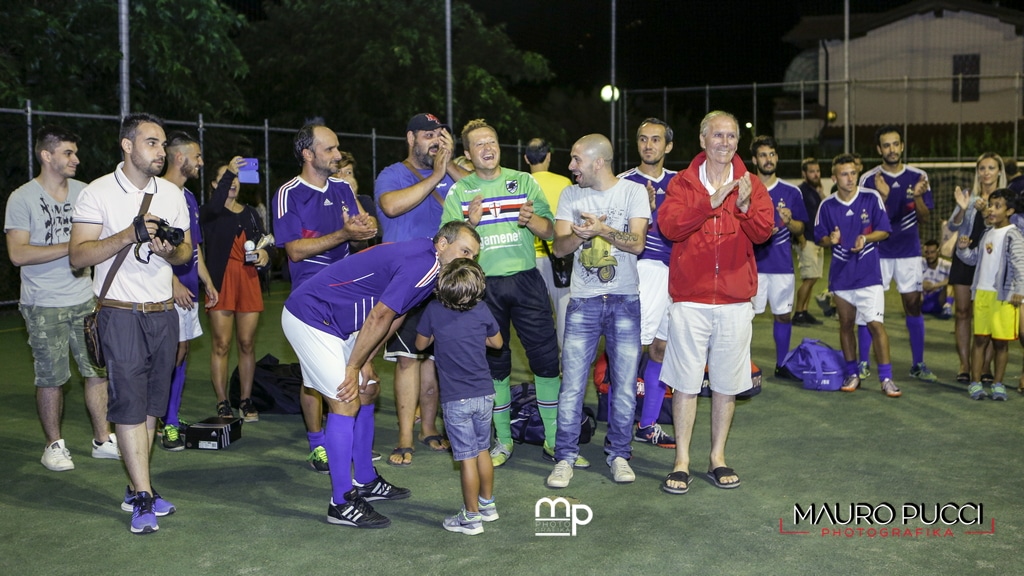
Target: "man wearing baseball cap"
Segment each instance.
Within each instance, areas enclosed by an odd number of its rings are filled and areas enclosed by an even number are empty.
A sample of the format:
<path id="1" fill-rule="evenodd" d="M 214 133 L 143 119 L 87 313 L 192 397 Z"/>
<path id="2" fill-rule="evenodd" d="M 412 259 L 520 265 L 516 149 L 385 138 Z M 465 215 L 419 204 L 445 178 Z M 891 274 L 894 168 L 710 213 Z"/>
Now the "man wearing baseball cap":
<path id="1" fill-rule="evenodd" d="M 374 185 L 384 243 L 432 237 L 440 227 L 444 201 L 452 186 L 467 173 L 452 162 L 455 148 L 450 128 L 429 112 L 412 116 L 407 126 L 408 155 L 405 160 L 392 164 L 381 171 Z M 450 447 L 437 430 L 436 419 L 438 404 L 437 379 L 432 358 L 432 347 L 420 352 L 414 347 L 415 331 L 422 306 L 409 311 L 403 327 L 387 343 L 385 359 L 397 362 L 394 379 L 399 428 L 398 445 L 387 460 L 390 465 L 407 466 L 412 462 L 414 424 L 416 405 L 420 406 L 422 432 L 419 441 L 433 451 L 446 451 Z"/>

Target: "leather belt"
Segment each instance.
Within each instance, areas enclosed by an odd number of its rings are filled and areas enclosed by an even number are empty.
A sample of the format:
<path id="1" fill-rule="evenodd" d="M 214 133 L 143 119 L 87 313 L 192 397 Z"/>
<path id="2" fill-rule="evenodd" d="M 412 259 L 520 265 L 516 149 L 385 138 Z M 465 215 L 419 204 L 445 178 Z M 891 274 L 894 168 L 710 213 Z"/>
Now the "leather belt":
<path id="1" fill-rule="evenodd" d="M 135 312 L 150 313 L 168 311 L 174 309 L 174 300 L 172 298 L 162 302 L 139 303 L 107 299 L 101 301 L 102 306 L 118 309 L 130 310 Z"/>

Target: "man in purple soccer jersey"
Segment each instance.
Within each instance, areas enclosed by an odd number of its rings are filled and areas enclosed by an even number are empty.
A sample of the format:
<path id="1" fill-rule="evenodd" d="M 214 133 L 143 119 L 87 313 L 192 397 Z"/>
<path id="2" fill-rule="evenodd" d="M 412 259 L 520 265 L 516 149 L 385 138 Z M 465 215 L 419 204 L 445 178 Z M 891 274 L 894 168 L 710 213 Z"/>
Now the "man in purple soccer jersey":
<path id="1" fill-rule="evenodd" d="M 918 229 L 918 222 L 926 223 L 935 204 L 925 171 L 902 163 L 902 156 L 905 149 L 902 131 L 898 126 L 889 125 L 879 128 L 875 133 L 877 149 L 882 159 L 882 164 L 868 171 L 861 177 L 860 186 L 877 191 L 883 200 L 893 232 L 887 240 L 879 244 L 883 288 L 887 290 L 893 277 L 902 300 L 912 355 L 911 376 L 926 382 L 934 382 L 938 379 L 924 364 L 925 329 L 922 311 L 923 291 L 923 274 L 920 264 L 922 252 Z M 859 330 L 861 371 L 866 374 L 872 332 L 861 326 Z"/>
<path id="2" fill-rule="evenodd" d="M 783 360 L 789 351 L 792 329 L 792 315 L 795 286 L 795 280 L 791 245 L 792 237 L 802 235 L 807 218 L 802 193 L 798 188 L 779 179 L 775 173 L 778 164 L 777 143 L 772 136 L 758 136 L 752 143 L 750 148 L 757 175 L 766 188 L 774 206 L 774 225 L 772 234 L 767 242 L 755 246 L 755 257 L 758 279 L 757 292 L 753 299 L 753 308 L 755 315 L 764 312 L 767 304 L 770 304 L 774 319 L 773 334 L 776 350 L 775 377 L 797 379 L 783 365 Z"/>
<path id="3" fill-rule="evenodd" d="M 667 387 L 660 380 L 667 339 L 667 311 L 671 301 L 668 291 L 668 268 L 671 244 L 660 232 L 657 222 L 657 210 L 665 198 L 665 190 L 676 171 L 664 169 L 665 157 L 672 150 L 674 132 L 667 123 L 657 118 L 648 118 L 642 121 L 637 131 L 637 146 L 641 161 L 640 165 L 621 174 L 617 178 L 633 181 L 645 187 L 649 196 L 652 215 L 646 236 L 644 250 L 637 258 L 641 311 L 641 345 L 647 347 L 646 355 L 641 361 L 644 383 L 644 397 L 640 419 L 634 434 L 634 441 L 652 444 L 664 448 L 675 448 L 675 438 L 664 432 L 658 422 Z"/>
<path id="4" fill-rule="evenodd" d="M 331 176 L 340 168 L 341 155 L 337 135 L 323 124 L 323 119 L 315 118 L 299 129 L 294 139 L 294 154 L 301 168 L 300 174 L 280 187 L 272 201 L 276 245 L 283 248 L 287 255 L 293 290 L 325 267 L 349 255 L 348 240 L 368 240 L 376 235 L 378 223 L 361 208 L 348 182 Z M 322 424 L 323 400 L 314 389 L 304 387 L 301 402 L 310 450 L 307 460 L 315 471 L 329 474 L 329 464 L 324 445 Z"/>
<path id="5" fill-rule="evenodd" d="M 361 369 L 406 318 L 404 314 L 431 295 L 439 269 L 456 258 L 475 258 L 480 249 L 480 238 L 470 225 L 461 221 L 452 221 L 442 227 L 433 240 L 424 238 L 375 246 L 329 266 L 324 271 L 292 291 L 282 311 L 282 328 L 299 359 L 304 378 L 304 386 L 317 389 L 329 406 L 324 445 L 334 471 L 331 475 L 332 496 L 327 519 L 329 523 L 360 528 L 385 528 L 391 521 L 374 510 L 368 502 L 408 498 L 409 490 L 391 485 L 378 474 L 372 463 L 373 419 L 373 399 L 379 394 L 379 385 L 362 377 Z"/>
<path id="6" fill-rule="evenodd" d="M 163 178 L 175 184 L 182 192 L 187 203 L 193 244 L 192 258 L 186 264 L 173 266 L 173 296 L 179 317 L 179 339 L 175 366 L 172 378 L 167 413 L 163 420 L 162 434 L 160 446 L 169 451 L 182 451 L 186 447 L 180 433 L 179 411 L 185 383 L 190 346 L 189 341 L 199 337 L 203 334 L 199 318 L 198 296 L 200 278 L 205 286 L 208 306 L 216 305 L 218 293 L 208 273 L 200 246 L 203 240 L 198 220 L 199 210 L 195 195 L 184 186 L 188 180 L 198 178 L 203 161 L 200 145 L 194 137 L 183 131 L 169 133 L 166 147 L 167 161 L 167 170 Z"/>
<path id="7" fill-rule="evenodd" d="M 854 392 L 860 384 L 856 344 L 857 337 L 855 325 L 865 324 L 871 332 L 878 365 L 878 374 L 883 393 L 890 397 L 899 397 L 902 393 L 893 381 L 888 337 L 884 325 L 884 294 L 878 245 L 890 235 L 890 225 L 882 199 L 877 192 L 857 186 L 857 170 L 853 156 L 849 154 L 839 154 L 832 162 L 833 179 L 838 185 L 837 192 L 821 202 L 815 222 L 814 235 L 819 245 L 832 250 L 832 259 L 829 272 L 829 289 L 833 292 L 840 323 L 840 341 L 846 363 L 841 391 Z"/>

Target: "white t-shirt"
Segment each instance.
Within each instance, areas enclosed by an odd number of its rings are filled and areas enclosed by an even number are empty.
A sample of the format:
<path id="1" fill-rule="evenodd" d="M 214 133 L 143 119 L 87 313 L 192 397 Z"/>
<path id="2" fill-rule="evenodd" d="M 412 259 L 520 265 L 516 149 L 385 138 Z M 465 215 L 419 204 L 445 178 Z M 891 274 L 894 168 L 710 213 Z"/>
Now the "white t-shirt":
<path id="1" fill-rule="evenodd" d="M 182 192 L 172 183 L 161 178 L 151 178 L 144 191 L 137 189 L 123 173 L 123 161 L 114 172 L 101 177 L 89 184 L 81 193 L 74 207 L 73 222 L 103 225 L 99 239 L 107 238 L 131 226 L 138 213 L 146 193 L 154 193 L 148 213 L 167 220 L 170 226 L 188 230 L 190 223 L 187 205 Z M 172 297 L 172 266 L 160 256 L 151 255 L 146 241 L 140 245 L 139 256 L 144 260 L 149 259 L 148 264 L 139 261 L 134 254 L 135 247 L 129 248 L 129 253 L 117 271 L 106 298 L 138 303 L 166 301 Z M 98 296 L 114 259 L 112 257 L 94 266 L 93 292 Z"/>
<path id="2" fill-rule="evenodd" d="M 606 240 L 596 236 L 581 245 L 574 254 L 574 258 L 570 294 L 574 298 L 587 298 L 609 294 L 638 295 L 637 256 L 614 247 Z M 582 223 L 582 212 L 606 217 L 604 223 L 615 230 L 629 231 L 629 219 L 642 218 L 649 222 L 651 215 L 650 205 L 646 189 L 637 183 L 621 179 L 612 187 L 603 191 L 573 185 L 564 189 L 559 199 L 555 219 L 577 224 Z"/>
<path id="3" fill-rule="evenodd" d="M 979 245 L 981 259 L 978 265 L 978 283 L 976 289 L 996 292 L 1000 290 L 995 284 L 997 271 L 1005 265 L 1005 238 L 1012 225 L 1008 225 L 1001 228 L 992 228 L 985 232 Z"/>

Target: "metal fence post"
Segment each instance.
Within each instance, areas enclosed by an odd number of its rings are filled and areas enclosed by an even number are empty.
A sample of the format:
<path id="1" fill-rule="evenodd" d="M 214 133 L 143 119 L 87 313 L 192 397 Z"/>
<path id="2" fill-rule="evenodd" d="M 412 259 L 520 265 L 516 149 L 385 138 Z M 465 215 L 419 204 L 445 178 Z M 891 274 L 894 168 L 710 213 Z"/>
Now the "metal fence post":
<path id="1" fill-rule="evenodd" d="M 28 175 L 31 178 L 34 173 L 34 158 L 33 151 L 34 147 L 32 131 L 33 131 L 32 112 L 31 101 L 29 98 L 26 102 L 26 106 L 25 110 L 26 118 L 27 143 Z"/>

